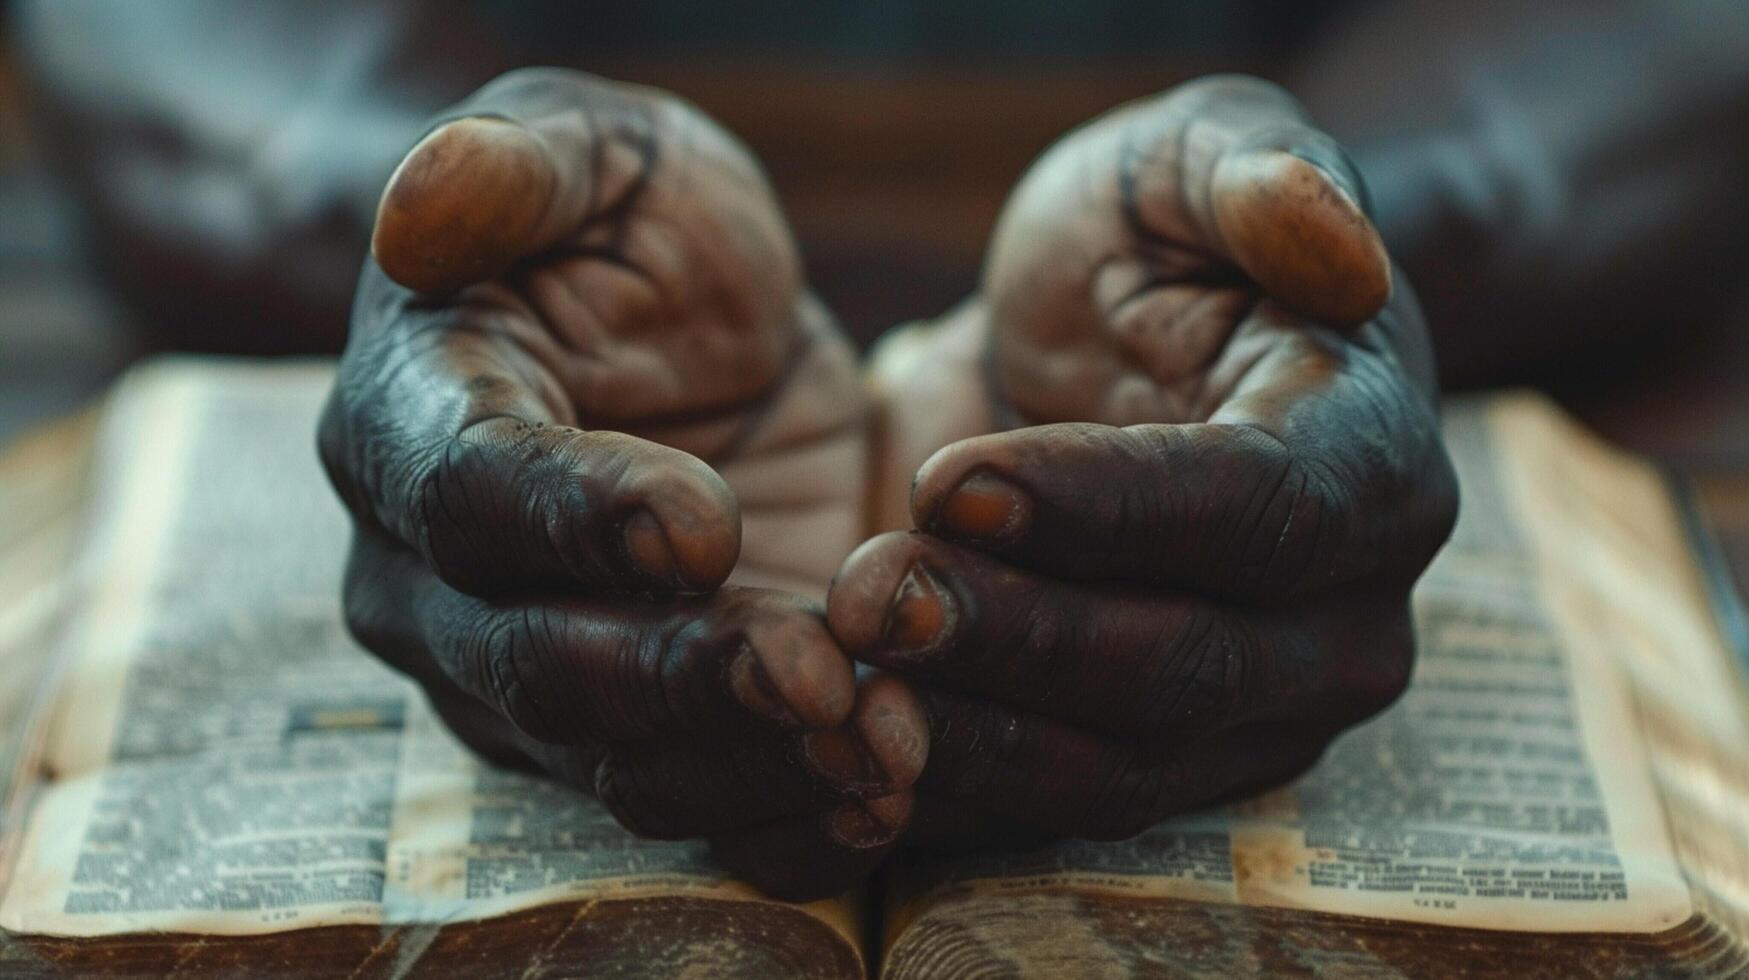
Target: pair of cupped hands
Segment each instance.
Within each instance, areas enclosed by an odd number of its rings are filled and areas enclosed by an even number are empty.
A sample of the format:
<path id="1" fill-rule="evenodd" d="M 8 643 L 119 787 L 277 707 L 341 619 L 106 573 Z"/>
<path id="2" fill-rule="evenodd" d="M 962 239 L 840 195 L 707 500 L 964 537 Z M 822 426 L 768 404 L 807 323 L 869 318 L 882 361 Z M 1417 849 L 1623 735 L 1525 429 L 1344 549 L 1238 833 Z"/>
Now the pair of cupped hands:
<path id="1" fill-rule="evenodd" d="M 1166 816 L 1264 789 L 1304 771 L 1341 730 L 1378 711 L 1403 690 L 1414 657 L 1409 588 L 1450 531 L 1457 495 L 1439 429 L 1425 324 L 1369 220 L 1360 176 L 1284 92 L 1256 79 L 1215 76 L 1118 109 L 1069 134 L 1027 173 L 1000 218 L 976 295 L 938 321 L 900 327 L 863 364 L 810 290 L 773 192 L 746 150 L 692 106 L 663 93 L 564 70 L 530 69 L 503 76 L 436 120 L 385 189 L 339 375 L 320 427 L 322 457 L 357 526 L 344 587 L 348 627 L 366 647 L 416 680 L 453 731 L 487 759 L 539 770 L 592 794 L 637 835 L 706 839 L 725 865 L 775 896 L 806 899 L 843 890 L 898 847 L 948 848 L 1135 835 Z"/>

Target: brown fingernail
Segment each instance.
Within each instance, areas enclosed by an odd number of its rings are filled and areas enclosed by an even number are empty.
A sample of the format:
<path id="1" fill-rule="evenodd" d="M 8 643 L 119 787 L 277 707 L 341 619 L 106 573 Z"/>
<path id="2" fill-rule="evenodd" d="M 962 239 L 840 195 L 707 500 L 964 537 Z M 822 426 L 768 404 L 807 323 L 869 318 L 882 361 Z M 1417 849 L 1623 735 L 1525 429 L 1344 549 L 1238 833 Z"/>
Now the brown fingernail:
<path id="1" fill-rule="evenodd" d="M 854 728 L 846 727 L 810 733 L 802 738 L 803 755 L 808 765 L 817 775 L 845 791 L 866 793 L 883 788 L 888 778 Z"/>
<path id="2" fill-rule="evenodd" d="M 896 788 L 908 787 L 919 777 L 927 760 L 929 748 L 929 725 L 921 705 L 905 683 L 894 676 L 886 675 L 871 682 L 865 687 L 863 704 L 856 714 L 856 724 L 863 742 L 887 784 Z"/>
<path id="3" fill-rule="evenodd" d="M 752 647 L 744 643 L 728 664 L 728 684 L 737 699 L 751 711 L 784 725 L 800 725 L 799 720 L 787 704 Z"/>
<path id="4" fill-rule="evenodd" d="M 910 794 L 896 794 L 869 801 L 854 801 L 842 804 L 828 812 L 825 821 L 827 833 L 839 844 L 852 849 L 865 849 L 883 845 L 891 841 L 903 827 L 910 808 Z"/>
<path id="5" fill-rule="evenodd" d="M 930 652 L 948 632 L 955 612 L 952 597 L 940 583 L 918 564 L 913 564 L 895 591 L 891 604 L 885 631 L 885 642 L 891 651 L 916 655 Z"/>
<path id="6" fill-rule="evenodd" d="M 989 539 L 1013 538 L 1023 532 L 1030 517 L 1031 505 L 1027 496 L 1016 486 L 1004 479 L 987 472 L 978 472 L 963 481 L 949 496 L 939 512 L 938 520 L 945 531 L 962 536 Z"/>
<path id="7" fill-rule="evenodd" d="M 676 555 L 661 524 L 649 510 L 643 509 L 634 514 L 624 525 L 624 538 L 628 556 L 635 567 L 657 581 L 668 584 L 681 584 Z"/>

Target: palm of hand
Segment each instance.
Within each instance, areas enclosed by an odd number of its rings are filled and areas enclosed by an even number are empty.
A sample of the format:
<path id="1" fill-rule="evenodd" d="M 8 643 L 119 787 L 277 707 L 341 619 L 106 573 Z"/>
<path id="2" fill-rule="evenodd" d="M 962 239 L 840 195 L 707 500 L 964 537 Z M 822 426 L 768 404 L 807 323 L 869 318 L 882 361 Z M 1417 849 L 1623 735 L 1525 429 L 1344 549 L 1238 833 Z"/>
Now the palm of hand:
<path id="1" fill-rule="evenodd" d="M 493 278 L 465 287 L 459 306 L 517 339 L 534 357 L 551 416 L 562 426 L 619 432 L 680 450 L 707 463 L 727 486 L 739 515 L 740 548 L 731 583 L 782 588 L 819 599 L 833 570 L 861 537 L 865 460 L 864 405 L 852 351 L 823 306 L 804 290 L 797 251 L 770 189 L 745 151 L 714 124 L 682 102 L 603 82 L 582 107 L 569 90 L 551 107 L 541 144 L 505 150 L 505 139 L 528 141 L 526 128 L 503 133 L 491 120 L 467 119 L 491 154 L 489 167 L 463 147 L 446 166 L 426 161 L 435 185 L 457 170 L 469 174 L 471 216 L 436 207 L 422 181 L 400 174 L 383 206 L 376 243 L 378 259 L 392 278 L 437 294 L 490 271 Z M 518 152 L 560 154 L 587 147 L 589 166 L 549 178 L 545 166 L 516 166 Z M 538 255 L 505 264 L 500 256 L 532 237 L 547 243 Z M 542 228 L 554 213 L 587 215 L 580 226 Z M 482 206 L 496 197 L 529 204 Z"/>
<path id="2" fill-rule="evenodd" d="M 1389 702 L 1406 674 L 1406 589 L 1449 527 L 1451 493 L 1416 354 L 1425 342 L 1411 299 L 1391 301 L 1389 268 L 1350 168 L 1277 89 L 1219 78 L 1116 112 L 1064 140 L 1022 182 L 997 229 L 980 294 L 938 324 L 905 329 L 882 344 L 865 387 L 848 346 L 802 283 L 799 259 L 769 188 L 741 147 L 688 106 L 643 90 L 535 70 L 489 86 L 411 153 L 386 192 L 346 363 L 324 426 L 324 456 L 360 522 L 348 605 L 365 643 L 468 710 L 451 724 L 495 734 L 560 778 L 594 788 L 629 828 L 710 839 L 730 865 L 789 895 L 812 894 L 866 870 L 903 836 L 938 842 L 991 826 L 1123 837 L 1173 811 L 1292 774 L 1339 728 Z M 845 654 L 913 678 L 851 674 Z M 494 625 L 509 622 L 458 646 L 450 623 Z M 819 598 L 831 579 L 825 622 L 794 594 Z M 868 540 L 869 526 L 933 531 Z M 778 732 L 743 735 L 749 711 Z M 1215 762 L 1191 765 L 1173 755 L 1191 746 Z M 628 593 L 678 591 L 692 596 L 648 602 Z"/>

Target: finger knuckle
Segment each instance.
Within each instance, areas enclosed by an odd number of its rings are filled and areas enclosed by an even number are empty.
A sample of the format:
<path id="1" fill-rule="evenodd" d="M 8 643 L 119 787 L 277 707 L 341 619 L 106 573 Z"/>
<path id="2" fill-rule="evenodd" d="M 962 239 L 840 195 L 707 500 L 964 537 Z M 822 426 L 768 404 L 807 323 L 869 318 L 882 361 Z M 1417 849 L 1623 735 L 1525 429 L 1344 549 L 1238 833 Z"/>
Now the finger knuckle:
<path id="1" fill-rule="evenodd" d="M 1132 838 L 1151 828 L 1160 818 L 1158 811 L 1169 781 L 1169 767 L 1160 763 L 1145 761 L 1139 754 L 1130 752 L 1113 761 L 1109 773 L 1100 790 L 1091 802 L 1081 835 L 1093 840 L 1116 841 Z"/>
<path id="2" fill-rule="evenodd" d="M 1206 536 L 1201 543 L 1212 567 L 1226 569 L 1225 589 L 1250 594 L 1287 599 L 1328 585 L 1333 544 L 1340 539 L 1352 502 L 1347 487 L 1320 452 L 1295 450 L 1272 434 L 1250 425 L 1212 429 L 1185 455 L 1213 485 L 1233 489 L 1210 500 L 1211 514 L 1197 516 Z"/>
<path id="3" fill-rule="evenodd" d="M 1141 425 L 1120 430 L 1120 438 L 1113 440 L 1111 459 L 1114 472 L 1128 475 L 1118 482 L 1118 492 L 1092 504 L 1096 507 L 1110 507 L 1116 511 L 1094 511 L 1094 526 L 1109 528 L 1111 537 L 1101 543 L 1110 548 L 1134 549 L 1143 541 L 1153 548 L 1162 547 L 1147 530 L 1151 528 L 1198 528 L 1204 526 L 1200 519 L 1206 515 L 1194 514 L 1195 498 L 1185 493 L 1172 478 L 1181 460 L 1191 457 L 1195 450 L 1192 436 L 1184 427 L 1171 425 Z"/>
<path id="4" fill-rule="evenodd" d="M 1139 529 L 1170 527 L 1180 532 L 1152 546 L 1195 555 L 1209 586 L 1221 591 L 1286 600 L 1327 585 L 1332 576 L 1333 556 L 1354 505 L 1350 489 L 1318 451 L 1295 451 L 1272 434 L 1252 425 L 1144 425 L 1124 430 L 1137 479 L 1127 481 L 1121 500 L 1123 519 L 1113 523 L 1123 537 L 1111 544 L 1133 550 L 1137 539 L 1151 540 L 1159 535 L 1137 535 Z M 1161 555 L 1158 564 L 1165 568 L 1168 556 Z"/>
<path id="5" fill-rule="evenodd" d="M 431 451 L 416 484 L 411 515 L 413 543 L 449 585 L 474 594 L 490 594 L 520 583 L 506 580 L 496 558 L 508 547 L 523 548 L 516 564 L 531 571 L 529 579 L 540 580 L 539 568 L 549 569 L 554 580 L 569 575 L 595 577 L 611 550 L 604 541 L 591 540 L 583 518 L 598 508 L 578 452 L 566 433 L 501 415 L 478 422 Z"/>
<path id="6" fill-rule="evenodd" d="M 637 670 L 645 677 L 652 711 L 663 725 L 683 733 L 709 731 L 726 722 L 729 684 L 726 674 L 730 651 L 738 651 L 746 641 L 744 627 L 738 623 L 722 623 L 706 616 L 666 625 L 654 631 L 646 648 L 650 651 L 637 659 L 649 666 Z"/>
<path id="7" fill-rule="evenodd" d="M 571 717 L 569 724 L 552 703 L 552 692 L 575 681 L 564 676 L 563 644 L 552 617 L 545 611 L 532 607 L 520 616 L 486 613 L 468 633 L 471 649 L 463 655 L 477 672 L 476 689 L 486 691 L 512 725 L 533 739 L 549 743 L 576 741 L 588 733 L 584 718 Z"/>
<path id="8" fill-rule="evenodd" d="M 1409 523 L 1409 540 L 1414 543 L 1413 568 L 1417 574 L 1428 564 L 1454 531 L 1459 511 L 1460 491 L 1455 469 L 1449 455 L 1441 443 L 1430 453 L 1426 465 L 1426 475 L 1419 481 L 1418 492 L 1414 495 Z"/>
<path id="9" fill-rule="evenodd" d="M 683 836 L 664 816 L 669 809 L 662 801 L 659 783 L 650 767 L 619 752 L 610 751 L 605 753 L 595 771 L 594 790 L 597 798 L 621 826 L 636 836 L 649 839 L 678 839 Z"/>
<path id="10" fill-rule="evenodd" d="M 1231 763 L 1215 782 L 1220 788 L 1209 802 L 1224 802 L 1247 798 L 1289 783 L 1305 773 L 1317 763 L 1341 728 L 1331 726 L 1327 718 L 1311 724 L 1288 724 L 1260 723 L 1231 733 L 1227 750 L 1231 755 Z"/>
<path id="11" fill-rule="evenodd" d="M 1400 609 L 1384 613 L 1362 613 L 1360 624 L 1327 629 L 1321 638 L 1320 649 L 1327 668 L 1319 688 L 1324 692 L 1318 702 L 1329 706 L 1324 716 L 1344 726 L 1356 724 L 1381 712 L 1402 696 L 1410 684 L 1416 657 L 1416 637 L 1407 598 Z"/>
<path id="12" fill-rule="evenodd" d="M 346 631 L 355 641 L 390 665 L 405 672 L 409 670 L 398 653 L 395 632 L 390 627 L 380 598 L 371 587 L 349 577 L 344 592 L 342 604 L 343 620 Z"/>
<path id="13" fill-rule="evenodd" d="M 343 623 L 349 634 L 361 644 L 373 650 L 386 641 L 387 616 L 378 582 L 379 577 L 372 563 L 366 560 L 365 551 L 360 542 L 355 538 L 347 560 L 342 582 Z"/>
<path id="14" fill-rule="evenodd" d="M 1396 505 L 1379 501 L 1375 485 L 1387 468 L 1378 456 L 1362 452 L 1358 460 L 1320 442 L 1298 448 L 1281 446 L 1276 458 L 1279 470 L 1253 529 L 1252 545 L 1262 557 L 1258 570 L 1258 585 L 1288 600 L 1325 590 L 1338 583 L 1370 572 L 1387 546 L 1366 539 L 1367 532 L 1378 525 L 1377 516 Z"/>
<path id="15" fill-rule="evenodd" d="M 1014 804 L 1018 796 L 1034 791 L 1030 784 L 1011 782 L 1013 774 L 1031 771 L 1037 764 L 1032 759 L 1032 740 L 1026 726 L 1005 710 L 982 702 L 968 701 L 959 706 L 952 723 L 961 729 L 940 760 L 931 757 L 932 769 L 926 769 L 926 775 L 937 776 L 951 772 L 953 795 L 966 799 L 991 798 Z"/>
<path id="16" fill-rule="evenodd" d="M 325 401 L 317 428 L 317 450 L 324 472 L 349 512 L 361 523 L 381 525 L 378 509 L 386 460 L 395 457 L 393 440 L 386 437 L 396 427 L 386 416 L 388 399 L 372 377 L 381 373 L 378 368 L 386 346 L 378 339 L 355 339 L 343 357 L 334 386 Z"/>
<path id="17" fill-rule="evenodd" d="M 1249 682 L 1250 660 L 1257 656 L 1257 637 L 1234 618 L 1211 608 L 1199 608 L 1189 615 L 1181 627 L 1159 640 L 1152 659 L 1158 666 L 1155 678 L 1145 691 L 1151 702 L 1142 715 L 1145 723 L 1140 735 L 1154 741 L 1187 732 L 1205 731 L 1225 723 L 1234 715 Z"/>
<path id="18" fill-rule="evenodd" d="M 415 454 L 423 459 L 409 499 L 412 505 L 404 516 L 411 543 L 447 582 L 465 591 L 474 591 L 485 581 L 475 573 L 474 543 L 469 540 L 468 529 L 482 519 L 481 511 L 494 505 L 489 483 L 480 479 L 480 450 L 455 439 Z"/>
<path id="19" fill-rule="evenodd" d="M 347 633 L 357 642 L 391 667 L 423 683 L 429 682 L 433 671 L 430 655 L 406 619 L 406 612 L 390 599 L 383 580 L 383 571 L 362 542 L 355 540 L 347 562 L 342 585 L 342 621 Z"/>
<path id="20" fill-rule="evenodd" d="M 351 504 L 353 480 L 347 450 L 347 428 L 341 394 L 332 391 L 325 403 L 318 423 L 317 436 L 318 457 L 330 481 L 345 502 Z"/>
<path id="21" fill-rule="evenodd" d="M 1348 414 L 1341 420 L 1342 442 L 1320 453 L 1333 477 L 1349 490 L 1348 520 L 1344 522 L 1339 572 L 1353 578 L 1372 576 L 1405 586 L 1419 575 L 1448 538 L 1456 521 L 1458 494 L 1456 475 L 1444 446 L 1437 417 L 1425 400 L 1406 386 L 1399 366 L 1376 357 L 1360 356 L 1354 359 Z"/>
<path id="22" fill-rule="evenodd" d="M 1409 611 L 1406 607 L 1382 629 L 1377 639 L 1375 659 L 1365 676 L 1370 680 L 1361 691 L 1361 707 L 1364 712 L 1363 718 L 1375 715 L 1397 701 L 1404 694 L 1410 683 L 1416 658 L 1416 637 Z"/>
<path id="23" fill-rule="evenodd" d="M 1295 595 L 1328 587 L 1337 576 L 1338 543 L 1344 539 L 1353 501 L 1346 484 L 1324 460 L 1312 455 L 1290 454 L 1282 461 L 1280 477 L 1266 499 L 1260 519 L 1253 525 L 1251 547 L 1263 556 L 1257 567 L 1255 588 L 1283 595 Z"/>

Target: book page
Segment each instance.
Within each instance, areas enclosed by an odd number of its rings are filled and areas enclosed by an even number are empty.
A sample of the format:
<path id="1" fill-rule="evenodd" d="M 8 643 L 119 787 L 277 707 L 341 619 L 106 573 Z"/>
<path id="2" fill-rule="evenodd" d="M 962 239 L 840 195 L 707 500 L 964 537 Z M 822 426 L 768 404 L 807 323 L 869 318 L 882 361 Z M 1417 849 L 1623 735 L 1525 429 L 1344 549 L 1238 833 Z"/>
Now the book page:
<path id="1" fill-rule="evenodd" d="M 1728 578 L 1712 584 L 1728 590 L 1713 602 L 1700 553 L 1668 544 L 1683 537 L 1696 547 L 1716 546 L 1703 537 L 1694 540 L 1664 475 L 1615 451 L 1597 439 L 1573 439 L 1570 424 L 1556 414 L 1499 407 L 1497 413 L 1510 412 L 1522 510 L 1544 548 L 1563 555 L 1562 572 L 1550 585 L 1566 594 L 1559 602 L 1576 632 L 1592 635 L 1628 680 L 1677 855 L 1699 907 L 1737 936 L 1749 935 L 1749 696 L 1742 655 L 1721 629 L 1721 615 L 1742 614 L 1735 586 Z"/>
<path id="2" fill-rule="evenodd" d="M 1707 656 L 1725 655 L 1690 600 L 1691 581 L 1658 575 L 1641 552 L 1684 559 L 1685 544 L 1673 528 L 1649 527 L 1627 540 L 1586 522 L 1587 513 L 1561 504 L 1576 481 L 1606 496 L 1640 492 L 1658 507 L 1664 491 L 1638 464 L 1599 449 L 1540 398 L 1515 397 L 1454 408 L 1445 427 L 1463 484 L 1462 512 L 1455 535 L 1416 589 L 1419 656 L 1407 694 L 1381 716 L 1340 737 L 1317 766 L 1294 784 L 1236 806 L 1172 820 L 1126 843 L 1070 842 L 1029 854 L 981 856 L 913 865 L 896 874 L 887 932 L 889 944 L 935 900 L 987 895 L 998 900 L 1061 889 L 1357 915 L 1454 926 L 1546 932 L 1661 932 L 1686 921 L 1694 907 L 1676 859 L 1623 669 L 1670 642 L 1702 644 Z M 1678 635 L 1647 628 L 1673 617 L 1687 623 Z"/>
<path id="3" fill-rule="evenodd" d="M 0 581 L 0 868 L 7 866 L 5 829 L 22 820 L 24 789 L 30 780 L 26 770 L 35 757 L 30 742 L 36 728 L 29 724 L 42 689 L 57 629 L 68 615 L 69 572 L 80 536 L 96 412 L 89 410 L 42 427 L 7 445 L 0 457 Z"/>
<path id="4" fill-rule="evenodd" d="M 451 737 L 413 686 L 355 646 L 341 626 L 338 585 L 350 530 L 314 454 L 315 418 L 332 373 L 322 364 L 281 367 L 185 360 L 158 362 L 131 375 L 110 402 L 99 444 L 97 520 L 75 580 L 77 616 L 65 652 L 66 673 L 44 719 L 36 785 L 23 828 L 9 828 L 11 868 L 0 870 L 0 927 L 17 932 L 85 936 L 146 931 L 245 934 L 342 923 L 438 923 L 496 915 L 560 900 L 604 900 L 664 895 L 767 901 L 712 863 L 702 844 L 642 841 L 623 832 L 594 800 L 537 778 L 485 768 Z M 858 931 L 846 901 L 804 906 L 856 947 Z"/>

